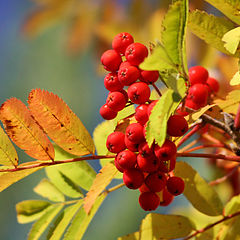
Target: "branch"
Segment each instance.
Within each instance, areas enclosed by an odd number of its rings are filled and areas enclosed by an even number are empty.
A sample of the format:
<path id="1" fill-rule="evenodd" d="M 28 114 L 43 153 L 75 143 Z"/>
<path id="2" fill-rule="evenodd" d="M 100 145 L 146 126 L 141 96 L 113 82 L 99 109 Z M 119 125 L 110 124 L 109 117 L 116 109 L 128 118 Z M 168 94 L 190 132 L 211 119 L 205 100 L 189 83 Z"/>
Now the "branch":
<path id="1" fill-rule="evenodd" d="M 152 82 L 152 85 L 160 97 L 162 96 L 161 92 L 160 91 L 154 82 L 153 84 Z"/>

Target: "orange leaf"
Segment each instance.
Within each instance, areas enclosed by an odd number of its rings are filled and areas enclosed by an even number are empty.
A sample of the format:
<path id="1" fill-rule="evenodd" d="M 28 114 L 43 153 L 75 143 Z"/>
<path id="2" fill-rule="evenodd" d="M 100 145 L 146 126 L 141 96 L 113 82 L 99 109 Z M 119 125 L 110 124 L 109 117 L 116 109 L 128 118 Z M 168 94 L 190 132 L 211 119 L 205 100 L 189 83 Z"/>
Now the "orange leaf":
<path id="1" fill-rule="evenodd" d="M 42 160 L 54 160 L 54 150 L 53 146 L 47 137 L 31 115 L 31 114 L 27 107 L 21 101 L 16 98 L 11 98 L 2 105 L 0 109 L 0 118 L 5 128 L 6 132 L 15 144 L 26 152 L 30 156 L 37 159 Z"/>
<path id="2" fill-rule="evenodd" d="M 66 151 L 72 154 L 77 155 L 84 155 L 94 153 L 95 147 L 92 139 L 89 133 L 80 120 L 71 110 L 63 100 L 56 95 L 47 91 L 39 89 L 37 89 L 30 92 L 28 101 L 30 109 L 34 117 L 43 128 L 50 138 L 57 144 Z"/>
<path id="3" fill-rule="evenodd" d="M 89 213 L 94 203 L 97 198 L 105 188 L 106 188 L 117 173 L 118 171 L 113 163 L 109 163 L 103 167 L 97 175 L 87 195 L 84 200 L 84 208 L 87 214 Z"/>

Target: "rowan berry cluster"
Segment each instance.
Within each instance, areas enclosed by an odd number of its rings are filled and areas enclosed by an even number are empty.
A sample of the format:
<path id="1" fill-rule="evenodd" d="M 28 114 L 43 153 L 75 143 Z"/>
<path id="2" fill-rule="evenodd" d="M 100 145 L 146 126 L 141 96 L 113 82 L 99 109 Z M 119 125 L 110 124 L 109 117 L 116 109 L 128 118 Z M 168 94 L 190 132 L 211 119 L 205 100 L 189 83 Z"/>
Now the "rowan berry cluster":
<path id="1" fill-rule="evenodd" d="M 184 117 L 179 115 L 172 115 L 169 119 L 167 125 L 167 131 L 168 137 L 161 147 L 155 143 L 150 147 L 146 141 L 145 134 L 146 132 L 145 127 L 154 106 L 158 100 L 153 101 L 149 100 L 151 91 L 149 85 L 157 81 L 159 74 L 157 71 L 146 71 L 139 69 L 139 65 L 148 55 L 148 51 L 147 47 L 140 43 L 134 42 L 133 37 L 128 33 L 121 33 L 114 37 L 112 44 L 113 49 L 105 51 L 101 57 L 101 61 L 107 71 L 110 71 L 104 79 L 104 85 L 110 92 L 104 105 L 100 109 L 100 113 L 104 119 L 108 120 L 113 119 L 117 116 L 117 112 L 121 110 L 125 107 L 127 102 L 132 103 L 137 105 L 133 118 L 127 127 L 124 132 L 116 131 L 110 134 L 107 139 L 106 146 L 109 151 L 117 154 L 114 162 L 117 169 L 123 173 L 123 180 L 126 186 L 131 189 L 139 189 L 140 193 L 139 199 L 139 203 L 142 208 L 147 211 L 155 210 L 159 206 L 166 206 L 170 204 L 175 196 L 181 194 L 184 190 L 184 182 L 181 178 L 174 176 L 172 171 L 175 167 L 177 149 L 175 143 L 168 139 L 173 136 L 177 137 L 181 136 L 188 131 L 188 124 Z"/>

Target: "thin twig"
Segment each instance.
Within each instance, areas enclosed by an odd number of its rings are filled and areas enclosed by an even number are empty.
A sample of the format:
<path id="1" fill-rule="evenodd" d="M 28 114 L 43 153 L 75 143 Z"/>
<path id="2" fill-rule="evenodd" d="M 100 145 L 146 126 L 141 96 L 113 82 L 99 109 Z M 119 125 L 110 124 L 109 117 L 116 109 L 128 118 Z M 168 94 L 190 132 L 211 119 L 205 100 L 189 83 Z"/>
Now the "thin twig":
<path id="1" fill-rule="evenodd" d="M 160 91 L 154 82 L 153 84 L 152 82 L 152 85 L 160 97 L 162 96 L 161 92 Z"/>
<path id="2" fill-rule="evenodd" d="M 194 147 L 190 149 L 183 151 L 186 153 L 188 153 L 202 149 L 209 148 L 225 148 L 225 145 L 223 144 L 205 144 L 207 145 L 202 145 Z"/>
<path id="3" fill-rule="evenodd" d="M 196 144 L 198 143 L 200 138 L 198 138 L 192 141 L 188 144 L 182 148 L 177 151 L 179 152 L 185 152 Z"/>
<path id="4" fill-rule="evenodd" d="M 105 192 L 107 192 L 107 194 L 116 190 L 120 188 L 126 186 L 124 185 L 126 184 L 123 183 L 119 184 L 111 188 L 106 190 Z"/>

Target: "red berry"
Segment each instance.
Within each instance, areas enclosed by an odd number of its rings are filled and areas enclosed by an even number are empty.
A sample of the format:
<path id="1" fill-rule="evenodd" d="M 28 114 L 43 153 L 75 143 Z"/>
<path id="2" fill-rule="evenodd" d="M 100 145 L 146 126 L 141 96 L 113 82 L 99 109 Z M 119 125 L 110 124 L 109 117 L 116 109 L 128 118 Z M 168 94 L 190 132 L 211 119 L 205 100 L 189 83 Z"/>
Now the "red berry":
<path id="1" fill-rule="evenodd" d="M 147 187 L 145 183 L 143 183 L 141 187 L 140 186 L 139 190 L 141 193 L 146 192 L 150 192 L 149 188 Z"/>
<path id="2" fill-rule="evenodd" d="M 173 201 L 174 197 L 173 195 L 168 192 L 166 188 L 164 188 L 158 195 L 160 198 L 160 204 L 158 205 L 163 206 L 167 206 Z"/>
<path id="3" fill-rule="evenodd" d="M 167 181 L 167 185 L 166 183 L 167 189 L 169 192 L 170 193 L 175 196 L 180 195 L 182 192 L 183 194 L 185 183 L 184 185 L 184 181 L 180 177 L 172 176 L 174 177 L 170 177 Z"/>
<path id="4" fill-rule="evenodd" d="M 139 154 L 140 154 L 144 157 L 152 156 L 153 154 L 153 147 L 150 148 L 147 142 L 143 142 L 141 143 L 140 143 L 138 148 Z"/>
<path id="5" fill-rule="evenodd" d="M 157 71 L 148 71 L 142 70 L 140 73 L 140 79 L 141 81 L 146 83 L 149 84 L 155 83 L 158 80 L 159 76 L 159 72 Z"/>
<path id="6" fill-rule="evenodd" d="M 201 105 L 198 104 L 194 102 L 190 99 L 186 99 L 185 104 L 185 106 L 189 108 L 195 110 L 199 110 L 197 109 L 201 108 Z"/>
<path id="7" fill-rule="evenodd" d="M 129 125 L 126 129 L 126 137 L 131 141 L 137 143 L 141 143 L 143 140 L 144 142 L 143 127 L 141 124 L 137 123 L 133 123 Z"/>
<path id="8" fill-rule="evenodd" d="M 129 150 L 125 150 L 119 153 L 118 154 L 116 158 L 116 160 L 120 167 L 126 170 L 127 169 L 133 168 L 135 167 L 137 158 L 135 153 Z"/>
<path id="9" fill-rule="evenodd" d="M 138 106 L 135 111 L 135 115 L 134 115 L 136 120 L 141 124 L 143 125 L 147 122 L 149 117 L 148 116 L 148 106 L 150 106 L 146 104 L 142 104 Z"/>
<path id="10" fill-rule="evenodd" d="M 123 89 L 123 85 L 120 82 L 116 73 L 109 73 L 109 75 L 108 73 L 104 79 L 104 84 L 106 89 L 112 92 L 119 91 Z"/>
<path id="11" fill-rule="evenodd" d="M 140 194 L 139 199 L 139 203 L 142 209 L 146 211 L 152 211 L 156 209 L 159 205 L 160 203 L 160 199 L 157 194 L 156 194 L 152 192 L 144 192 Z"/>
<path id="12" fill-rule="evenodd" d="M 177 108 L 176 113 L 177 114 L 184 117 L 185 116 L 189 115 L 189 112 L 188 112 L 184 110 L 185 108 L 184 109 L 181 105 Z"/>
<path id="13" fill-rule="evenodd" d="M 121 67 L 118 72 L 118 78 L 121 84 L 125 86 L 129 86 L 135 82 L 136 82 L 140 75 L 140 72 L 137 67 L 133 66 L 129 66 L 127 67 Z"/>
<path id="14" fill-rule="evenodd" d="M 208 86 L 209 92 L 209 93 L 213 92 L 217 93 L 218 92 L 220 87 L 218 81 L 214 78 L 210 77 L 206 80 L 208 81 L 206 82 Z"/>
<path id="15" fill-rule="evenodd" d="M 118 70 L 119 66 L 122 61 L 122 59 L 120 55 L 117 51 L 113 50 L 108 50 L 104 52 L 101 57 L 101 61 L 104 66 L 105 69 L 113 72 Z"/>
<path id="16" fill-rule="evenodd" d="M 199 83 L 195 84 L 191 87 L 190 86 L 187 98 L 188 99 L 192 100 L 195 103 L 201 106 L 205 106 L 207 104 L 208 96 L 208 88 L 206 84 L 202 84 Z"/>
<path id="17" fill-rule="evenodd" d="M 122 68 L 132 66 L 128 61 L 124 61 L 120 64 L 119 69 L 120 70 Z"/>
<path id="18" fill-rule="evenodd" d="M 159 167 L 160 161 L 156 158 L 154 154 L 153 154 L 150 156 L 144 157 L 140 154 L 138 154 L 137 157 L 137 163 L 138 167 L 141 171 L 149 173 L 157 171 Z"/>
<path id="19" fill-rule="evenodd" d="M 143 173 L 139 170 L 135 169 L 128 169 L 130 170 L 125 170 L 123 174 L 123 181 L 126 186 L 131 189 L 138 189 L 142 185 L 144 181 L 144 177 Z"/>
<path id="20" fill-rule="evenodd" d="M 128 89 L 128 96 L 131 101 L 136 104 L 143 104 L 148 101 L 151 93 L 149 86 L 145 83 L 141 82 L 135 82 L 137 83 L 133 83 Z"/>
<path id="21" fill-rule="evenodd" d="M 175 143 L 167 139 L 166 139 L 164 143 L 160 148 L 159 145 L 155 145 L 154 148 L 154 150 L 156 157 L 162 161 L 167 161 L 174 157 L 175 156 L 177 151 L 177 147 L 176 147 Z"/>
<path id="22" fill-rule="evenodd" d="M 121 167 L 120 166 L 116 160 L 116 157 L 114 161 L 115 167 L 116 167 L 118 171 L 123 173 L 124 171 L 125 170 Z"/>
<path id="23" fill-rule="evenodd" d="M 148 106 L 148 111 L 147 109 L 148 115 L 149 117 L 151 113 L 153 108 L 156 104 L 158 101 L 159 100 L 155 100 L 151 102 Z"/>
<path id="24" fill-rule="evenodd" d="M 145 180 L 145 183 L 148 188 L 153 192 L 160 192 L 166 185 L 167 178 L 166 178 L 165 174 L 159 171 L 158 172 L 152 173 L 149 174 Z"/>
<path id="25" fill-rule="evenodd" d="M 144 57 L 145 59 L 148 55 L 148 50 L 146 46 L 140 43 L 136 43 L 138 42 L 134 43 L 133 43 L 128 46 L 125 52 L 125 56 L 128 62 L 129 62 L 133 65 L 134 65 L 138 66 L 142 61 L 143 63 Z"/>
<path id="26" fill-rule="evenodd" d="M 160 161 L 159 166 L 159 171 L 166 173 L 168 173 L 172 171 L 173 170 L 174 170 L 176 163 L 176 156 L 175 156 L 168 161 Z"/>
<path id="27" fill-rule="evenodd" d="M 189 80 L 191 85 L 198 84 L 196 83 L 206 84 L 207 78 L 208 80 L 208 75 L 209 75 L 207 70 L 203 67 L 201 66 L 194 66 L 189 69 Z"/>
<path id="28" fill-rule="evenodd" d="M 128 33 L 124 32 L 117 34 L 114 38 L 112 42 L 112 45 L 113 49 L 120 53 L 124 54 L 127 47 L 134 42 L 133 36 Z"/>
<path id="29" fill-rule="evenodd" d="M 117 112 L 112 110 L 112 109 L 107 106 L 107 104 L 105 104 L 100 108 L 100 112 L 99 110 L 101 116 L 106 120 L 110 120 L 115 118 L 117 116 Z"/>
<path id="30" fill-rule="evenodd" d="M 188 130 L 188 124 L 184 117 L 179 115 L 172 115 L 169 119 L 167 123 L 167 133 L 171 136 L 178 137 L 184 135 Z"/>
<path id="31" fill-rule="evenodd" d="M 125 144 L 128 149 L 133 152 L 137 152 L 138 150 L 138 148 L 139 144 L 137 143 L 135 143 L 131 141 L 125 136 Z"/>
<path id="32" fill-rule="evenodd" d="M 106 103 L 108 106 L 110 108 L 115 111 L 119 111 L 123 109 L 125 107 L 126 103 L 125 96 L 124 97 L 123 93 L 119 92 L 110 92 L 107 98 Z"/>
<path id="33" fill-rule="evenodd" d="M 118 153 L 122 151 L 126 148 L 124 140 L 125 136 L 124 133 L 120 132 L 114 132 L 110 134 L 107 138 L 106 145 L 108 150 L 113 153 Z"/>

